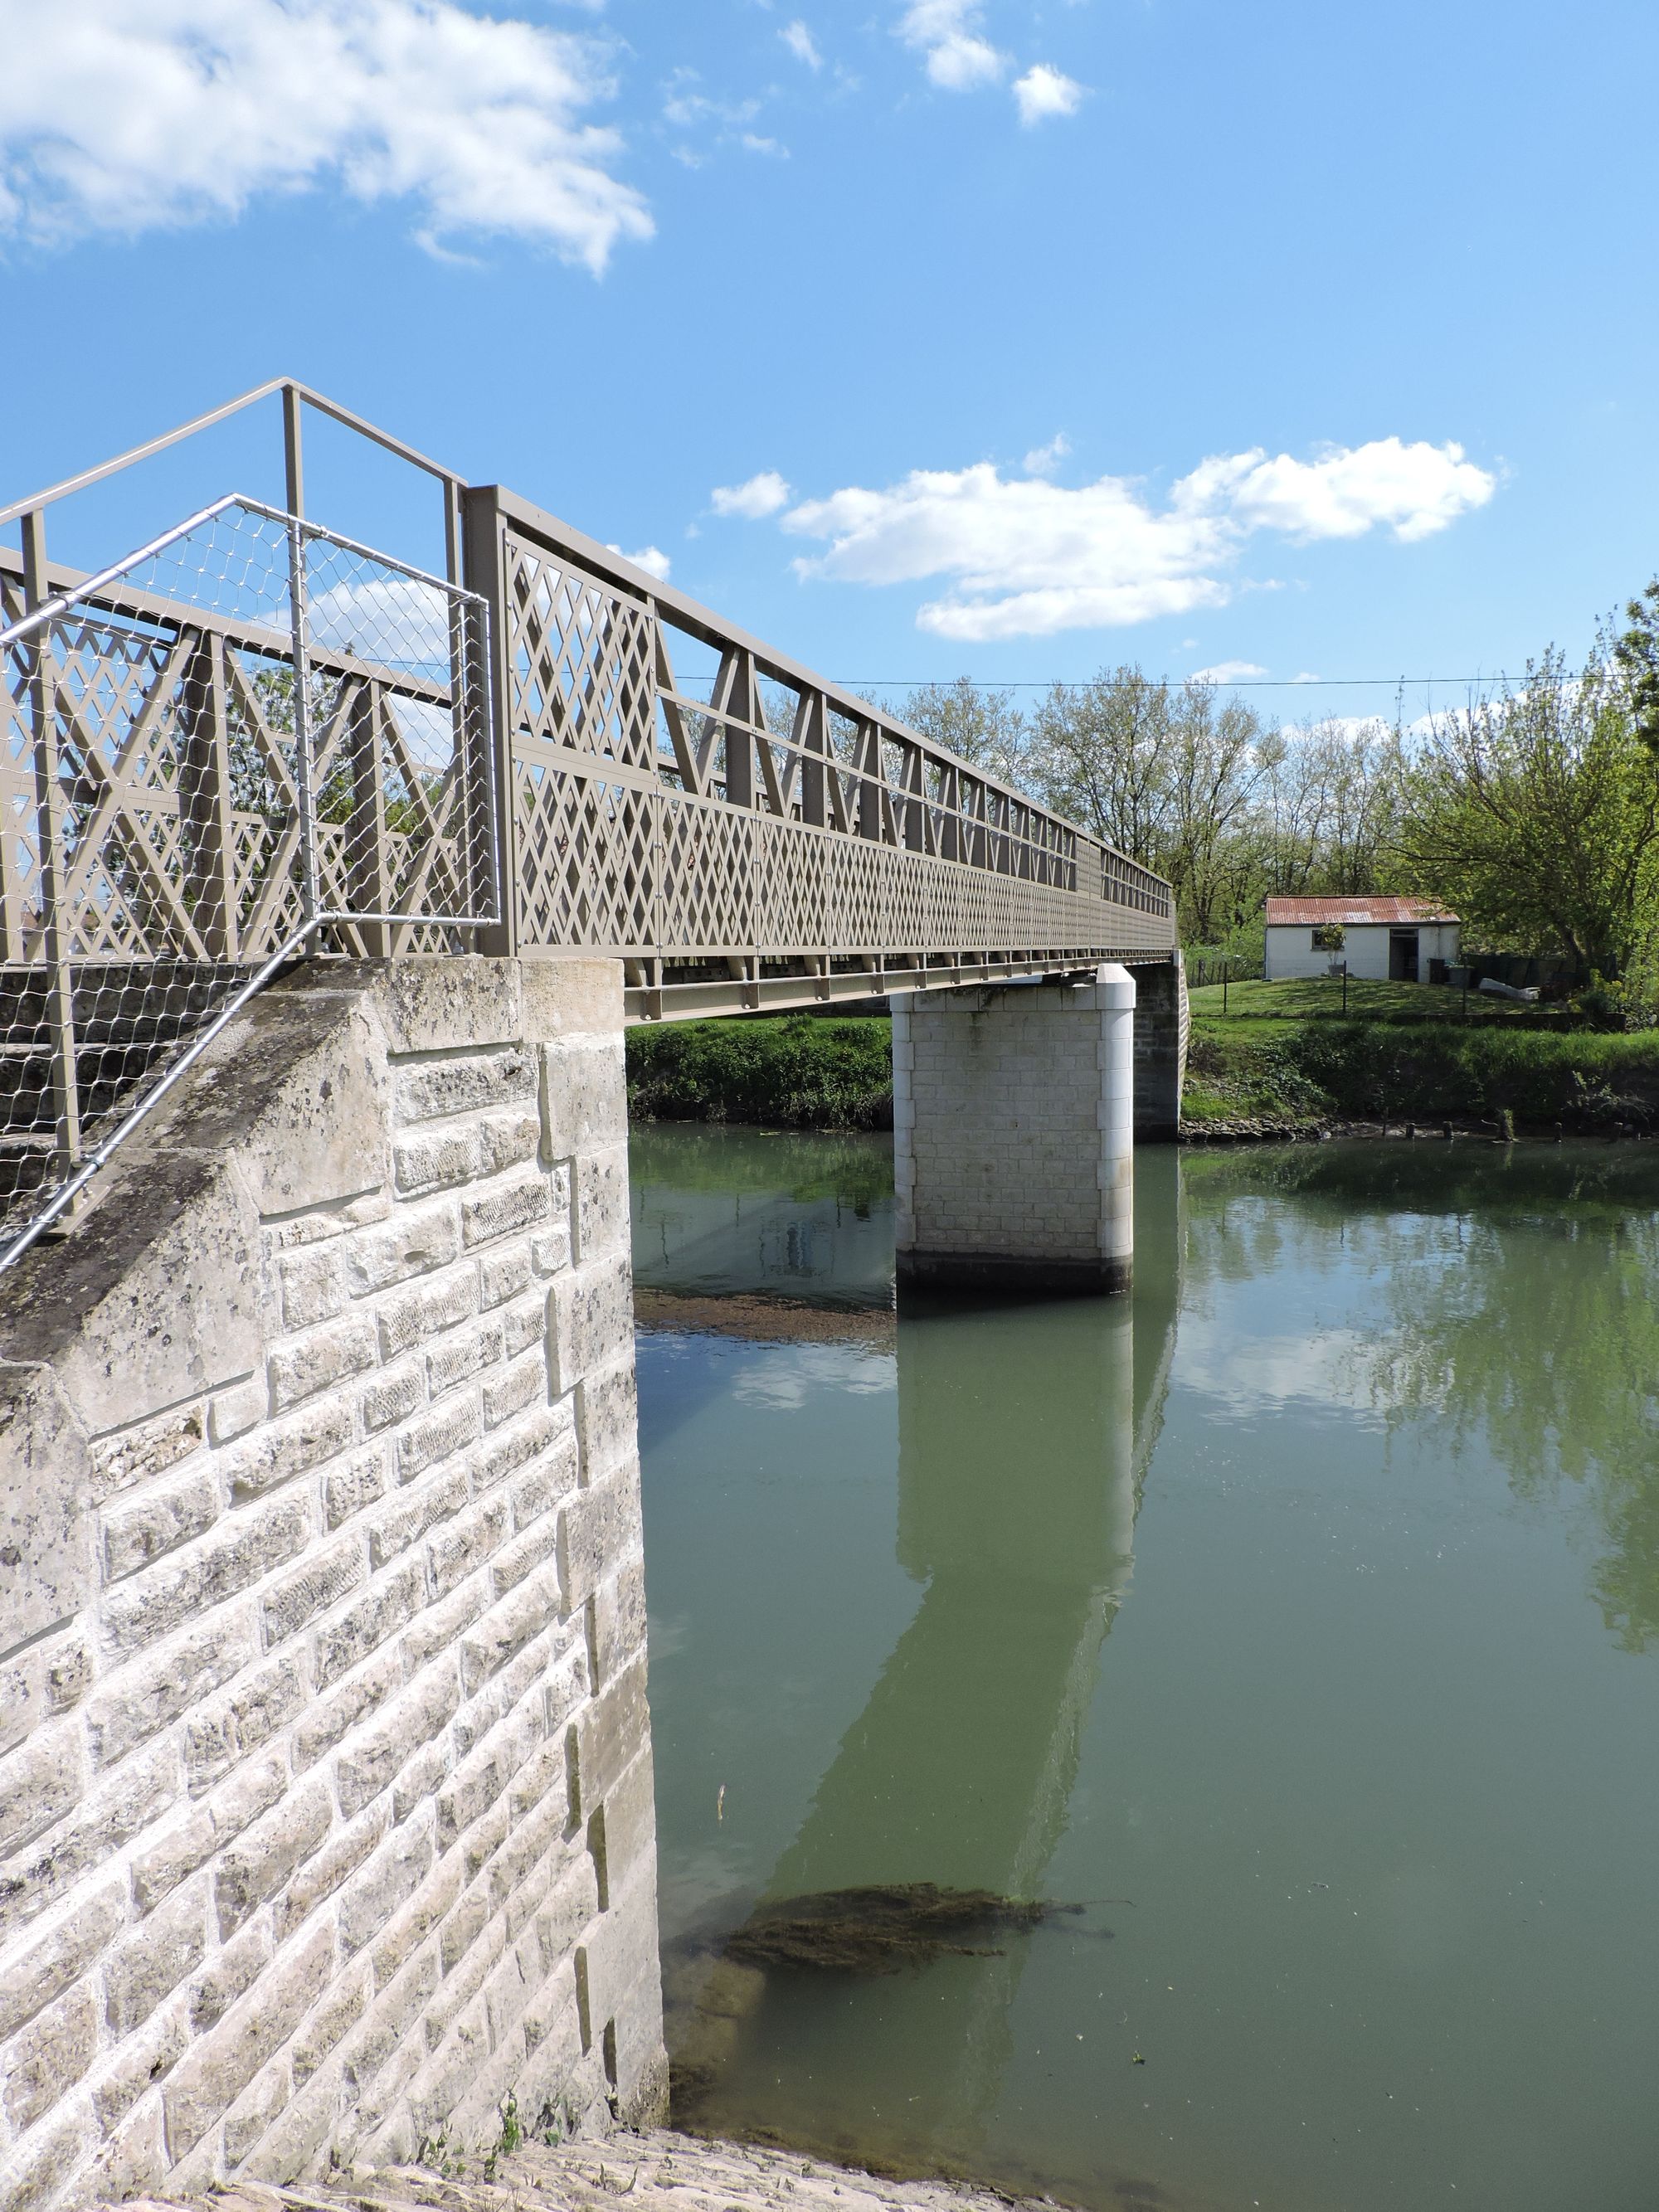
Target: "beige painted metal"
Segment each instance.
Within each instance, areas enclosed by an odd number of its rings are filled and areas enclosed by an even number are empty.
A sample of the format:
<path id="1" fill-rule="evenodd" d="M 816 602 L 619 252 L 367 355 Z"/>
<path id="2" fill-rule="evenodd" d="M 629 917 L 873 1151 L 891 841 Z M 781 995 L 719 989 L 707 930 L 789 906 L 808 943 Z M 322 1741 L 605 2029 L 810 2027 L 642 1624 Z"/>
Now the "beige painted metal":
<path id="1" fill-rule="evenodd" d="M 500 916 L 484 605 L 460 587 L 384 559 L 289 514 L 229 496 L 93 578 L 48 564 L 40 512 L 26 516 L 21 555 L 0 551 L 0 1259 L 11 1257 L 62 1208 L 186 1056 L 266 974 L 307 949 L 362 957 L 452 950 Z"/>
<path id="2" fill-rule="evenodd" d="M 527 956 L 580 946 L 628 963 L 629 1018 L 650 1020 L 954 985 L 1171 955 L 1175 933 L 1169 886 L 1139 864 L 510 494 L 492 487 L 467 494 L 468 574 L 495 609 L 494 689 L 500 725 L 512 950 Z M 677 672 L 699 649 L 716 665 L 701 689 Z"/>
<path id="3" fill-rule="evenodd" d="M 283 379 L 0 513 L 21 525 L 22 549 L 0 556 L 0 1265 L 56 1215 L 228 1011 L 301 951 L 372 957 L 458 947 L 532 957 L 591 951 L 623 962 L 629 1021 L 825 1003 L 1170 958 L 1176 939 L 1169 886 L 1132 860 L 507 491 L 465 488 L 453 473 L 308 388 Z M 91 577 L 47 562 L 48 507 L 272 395 L 282 400 L 285 509 L 228 496 Z M 447 581 L 368 551 L 304 519 L 303 412 L 324 413 L 439 481 L 444 499 Z"/>

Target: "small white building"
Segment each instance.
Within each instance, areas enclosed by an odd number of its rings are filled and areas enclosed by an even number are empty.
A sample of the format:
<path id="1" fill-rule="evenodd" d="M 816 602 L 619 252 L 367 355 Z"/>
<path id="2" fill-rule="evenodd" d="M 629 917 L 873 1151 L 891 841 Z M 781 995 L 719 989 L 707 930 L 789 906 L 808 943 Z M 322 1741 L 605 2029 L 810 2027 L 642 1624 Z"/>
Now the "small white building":
<path id="1" fill-rule="evenodd" d="M 1395 896 L 1285 897 L 1267 900 L 1264 974 L 1267 980 L 1325 975 L 1346 969 L 1355 978 L 1431 982 L 1446 981 L 1446 968 L 1460 961 L 1461 920 L 1433 900 Z"/>

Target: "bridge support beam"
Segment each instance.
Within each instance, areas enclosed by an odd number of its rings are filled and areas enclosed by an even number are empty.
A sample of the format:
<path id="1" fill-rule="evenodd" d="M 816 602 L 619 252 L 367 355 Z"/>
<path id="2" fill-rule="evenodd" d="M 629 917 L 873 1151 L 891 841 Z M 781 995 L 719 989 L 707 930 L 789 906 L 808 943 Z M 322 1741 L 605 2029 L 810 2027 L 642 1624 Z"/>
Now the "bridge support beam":
<path id="1" fill-rule="evenodd" d="M 1175 1141 L 1179 1136 L 1182 1120 L 1182 1098 L 1188 1044 L 1189 1008 L 1182 957 L 1178 950 L 1172 958 L 1129 966 L 1137 989 L 1134 1023 L 1134 1135 L 1137 1142 Z"/>
<path id="2" fill-rule="evenodd" d="M 911 994 L 892 999 L 897 1276 L 903 1285 L 1041 1296 L 1125 1291 L 1132 1277 L 1135 981 L 1122 966 L 1107 965 L 1075 981 Z"/>

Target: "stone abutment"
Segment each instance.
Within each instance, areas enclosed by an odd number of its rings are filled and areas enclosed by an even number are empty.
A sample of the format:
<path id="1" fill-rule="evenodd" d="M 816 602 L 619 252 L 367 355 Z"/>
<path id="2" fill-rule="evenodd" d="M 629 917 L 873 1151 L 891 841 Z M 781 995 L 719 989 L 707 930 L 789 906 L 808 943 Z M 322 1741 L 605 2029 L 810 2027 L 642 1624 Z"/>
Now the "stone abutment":
<path id="1" fill-rule="evenodd" d="M 258 999 L 114 1161 L 94 1206 L 5 1279 L 0 1363 L 0 2208 L 18 2212 L 244 2176 L 278 2181 L 416 2154 L 424 2139 L 488 2145 L 509 2096 L 524 2122 L 656 2118 L 665 2106 L 629 1266 L 621 967 L 608 962 L 435 959 L 312 969 Z"/>

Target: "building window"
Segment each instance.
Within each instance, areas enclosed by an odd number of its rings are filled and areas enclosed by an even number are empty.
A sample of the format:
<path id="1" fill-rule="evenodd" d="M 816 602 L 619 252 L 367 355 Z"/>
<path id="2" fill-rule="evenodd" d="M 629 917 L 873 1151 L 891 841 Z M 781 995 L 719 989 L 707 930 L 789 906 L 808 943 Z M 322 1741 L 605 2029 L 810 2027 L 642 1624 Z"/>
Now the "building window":
<path id="1" fill-rule="evenodd" d="M 1325 924 L 1314 928 L 1311 933 L 1311 948 L 1322 951 L 1334 951 L 1342 950 L 1345 944 L 1345 932 L 1342 927 L 1334 924 Z"/>

